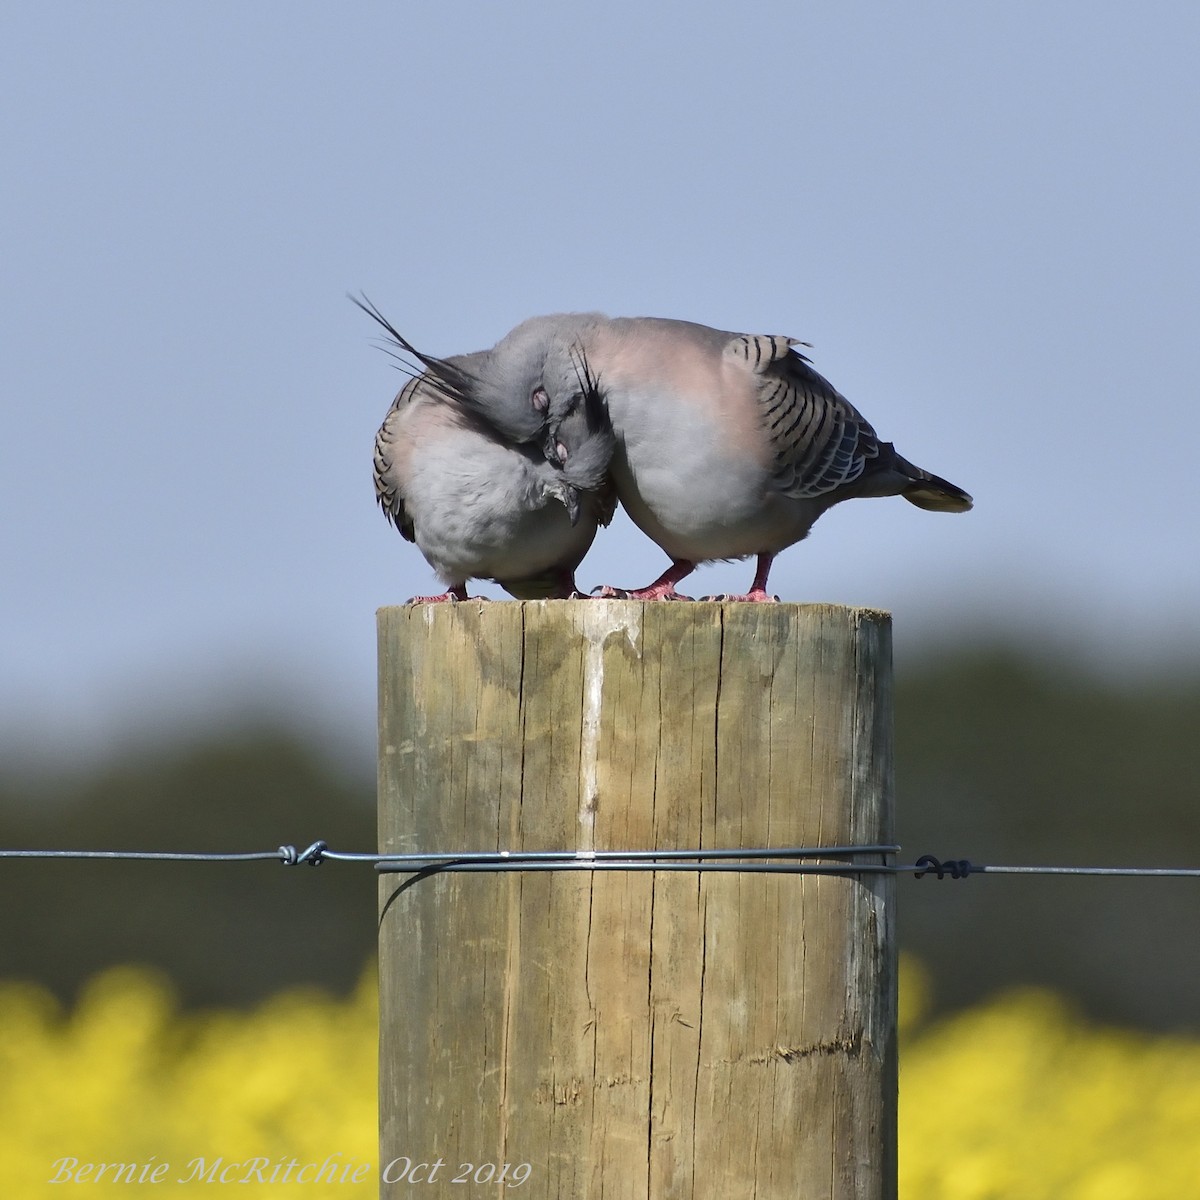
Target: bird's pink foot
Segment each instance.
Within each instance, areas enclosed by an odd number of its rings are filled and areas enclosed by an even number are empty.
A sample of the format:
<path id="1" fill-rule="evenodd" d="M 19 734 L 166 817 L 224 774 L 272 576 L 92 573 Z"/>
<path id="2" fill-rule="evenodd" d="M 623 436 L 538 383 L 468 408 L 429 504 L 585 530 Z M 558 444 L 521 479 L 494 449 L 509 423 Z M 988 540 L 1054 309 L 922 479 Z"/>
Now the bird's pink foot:
<path id="1" fill-rule="evenodd" d="M 629 590 L 604 586 L 595 589 L 592 594 L 594 598 L 605 599 L 654 600 L 673 601 L 690 601 L 694 598 L 676 591 L 674 583 L 655 583 L 646 588 Z"/>
<path id="2" fill-rule="evenodd" d="M 669 568 L 656 580 L 646 588 L 638 589 L 622 589 L 605 586 L 594 589 L 593 596 L 604 599 L 661 600 L 677 600 L 684 601 L 693 599 L 676 591 L 676 584 L 695 569 L 695 563 L 685 560 L 674 560 Z"/>
<path id="3" fill-rule="evenodd" d="M 405 602 L 409 605 L 444 603 L 470 600 L 465 585 L 456 585 L 443 594 L 428 596 L 414 596 Z M 484 596 L 478 599 L 486 599 Z"/>
<path id="4" fill-rule="evenodd" d="M 763 553 L 758 555 L 756 572 L 750 591 L 745 594 L 722 594 L 706 596 L 704 600 L 713 601 L 732 602 L 779 603 L 779 597 L 768 593 L 765 589 L 774 554 Z"/>
<path id="5" fill-rule="evenodd" d="M 700 597 L 704 601 L 727 602 L 742 602 L 779 603 L 781 598 L 777 595 L 772 595 L 761 589 L 756 589 L 746 594 L 717 594 Z"/>

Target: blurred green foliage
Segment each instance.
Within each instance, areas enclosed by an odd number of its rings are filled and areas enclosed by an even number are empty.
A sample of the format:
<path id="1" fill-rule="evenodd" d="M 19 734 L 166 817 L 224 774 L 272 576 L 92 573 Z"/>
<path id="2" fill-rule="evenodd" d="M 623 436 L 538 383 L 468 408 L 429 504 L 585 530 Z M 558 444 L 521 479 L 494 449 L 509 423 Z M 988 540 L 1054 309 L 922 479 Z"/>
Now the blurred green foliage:
<path id="1" fill-rule="evenodd" d="M 898 673 L 896 700 L 898 831 L 906 859 L 925 853 L 984 862 L 1200 865 L 1200 678 L 1113 683 L 1069 662 L 996 649 L 940 657 Z M 313 983 L 346 996 L 375 950 L 376 878 L 368 867 L 331 862 L 318 868 L 248 865 L 56 862 L 0 862 L 0 976 L 35 979 L 69 1002 L 86 979 L 112 964 L 146 963 L 168 972 L 186 1005 L 247 1005 L 291 985 Z M 962 881 L 899 881 L 901 942 L 930 970 L 938 1011 L 961 1008 L 1012 984 L 1039 984 L 1068 994 L 1094 1018 L 1161 1029 L 1200 1029 L 1200 950 L 1191 934 L 1200 913 L 1200 881 L 975 877 Z M 338 849 L 369 850 L 375 843 L 371 762 L 356 771 L 297 735 L 264 725 L 116 758 L 88 774 L 0 779 L 0 846 L 221 851 L 266 849 L 321 837 Z"/>
<path id="2" fill-rule="evenodd" d="M 896 701 L 898 836 L 908 861 L 924 853 L 985 863 L 1079 865 L 1200 866 L 1200 677 L 1144 678 L 1122 684 L 1097 676 L 1086 663 L 996 649 L 944 658 L 898 675 Z M 939 1010 L 961 1008 L 1014 983 L 1042 985 L 1070 995 L 1094 1018 L 1164 1030 L 1200 1028 L 1200 948 L 1192 934 L 1200 914 L 1200 879 L 975 876 L 962 881 L 900 880 L 900 943 L 931 971 Z"/>
<path id="3" fill-rule="evenodd" d="M 37 979 L 63 1000 L 70 1000 L 84 981 L 108 965 L 146 963 L 166 971 L 188 1005 L 246 1005 L 290 985 L 316 982 L 344 996 L 353 988 L 375 947 L 376 879 L 370 867 L 333 863 L 288 867 L 269 862 L 232 864 L 10 860 L 0 863 L 0 901 L 8 917 L 0 925 L 0 976 Z M 194 744 L 162 746 L 150 753 L 129 753 L 88 774 L 0 783 L 0 847 L 248 852 L 323 838 L 334 848 L 371 851 L 376 844 L 371 762 L 359 776 L 296 736 L 265 725 L 209 735 Z"/>

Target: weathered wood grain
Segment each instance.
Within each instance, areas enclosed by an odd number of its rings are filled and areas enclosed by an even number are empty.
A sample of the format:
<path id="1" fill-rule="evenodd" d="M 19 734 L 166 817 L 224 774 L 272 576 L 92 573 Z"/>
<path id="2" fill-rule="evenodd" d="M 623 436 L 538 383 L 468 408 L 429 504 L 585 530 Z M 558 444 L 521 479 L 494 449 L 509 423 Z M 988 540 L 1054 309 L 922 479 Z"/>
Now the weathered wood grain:
<path id="1" fill-rule="evenodd" d="M 530 1164 L 520 1194 L 541 1197 L 888 1198 L 895 1189 L 895 1095 L 893 886 L 891 879 L 668 873 L 441 874 L 400 892 L 397 875 L 381 879 L 381 1165 L 443 1161 L 432 1182 L 384 1184 L 384 1196 L 482 1193 L 450 1182 L 462 1164 Z M 828 606 L 580 601 L 445 604 L 380 610 L 380 845 L 383 852 L 790 846 L 892 840 L 890 624 L 885 613 Z"/>

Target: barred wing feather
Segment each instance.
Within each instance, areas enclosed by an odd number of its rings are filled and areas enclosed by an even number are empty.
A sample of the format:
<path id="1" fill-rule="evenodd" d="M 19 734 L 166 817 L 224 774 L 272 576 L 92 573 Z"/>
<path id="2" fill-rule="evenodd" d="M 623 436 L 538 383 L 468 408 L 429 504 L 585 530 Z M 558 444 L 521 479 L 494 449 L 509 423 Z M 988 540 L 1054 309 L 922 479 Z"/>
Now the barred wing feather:
<path id="1" fill-rule="evenodd" d="M 758 390 L 762 420 L 774 453 L 774 485 L 782 493 L 798 500 L 823 496 L 857 480 L 879 452 L 879 442 L 870 424 L 832 385 L 813 369 L 807 358 L 795 350 L 796 341 L 788 337 L 744 335 L 736 338 L 725 352 L 744 361 L 759 378 Z"/>

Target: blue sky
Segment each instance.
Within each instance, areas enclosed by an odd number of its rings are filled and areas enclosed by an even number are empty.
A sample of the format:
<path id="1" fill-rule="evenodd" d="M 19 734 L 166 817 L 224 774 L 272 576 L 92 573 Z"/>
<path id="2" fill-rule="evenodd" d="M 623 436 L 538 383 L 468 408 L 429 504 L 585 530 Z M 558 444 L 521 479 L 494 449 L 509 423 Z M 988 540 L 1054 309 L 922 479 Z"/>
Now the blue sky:
<path id="1" fill-rule="evenodd" d="M 771 580 L 781 596 L 892 608 L 899 655 L 988 627 L 1081 647 L 1099 663 L 1200 660 L 1194 351 L 1200 320 L 1200 8 L 1189 4 L 1005 3 L 629 4 L 142 3 L 9 5 L 0 23 L 0 91 L 4 138 L 0 494 L 0 753 L 20 744 L 70 756 L 136 730 L 267 695 L 369 744 L 374 700 L 374 609 L 434 586 L 431 570 L 374 510 L 369 475 L 371 437 L 401 381 L 345 293 L 363 289 L 413 342 L 437 354 L 481 349 L 529 314 L 577 309 L 681 317 L 740 331 L 790 334 L 814 343 L 813 361 L 905 455 L 972 491 L 977 509 L 964 518 L 926 514 L 898 500 L 844 504 L 778 562 Z M 583 564 L 584 583 L 645 584 L 665 566 L 664 555 L 621 520 Z M 750 564 L 706 568 L 688 583 L 696 593 L 746 587 Z"/>

